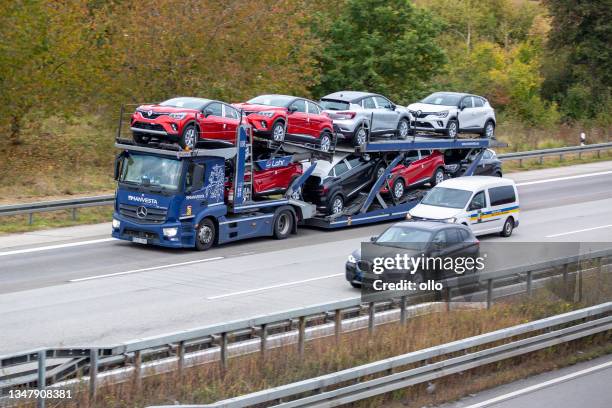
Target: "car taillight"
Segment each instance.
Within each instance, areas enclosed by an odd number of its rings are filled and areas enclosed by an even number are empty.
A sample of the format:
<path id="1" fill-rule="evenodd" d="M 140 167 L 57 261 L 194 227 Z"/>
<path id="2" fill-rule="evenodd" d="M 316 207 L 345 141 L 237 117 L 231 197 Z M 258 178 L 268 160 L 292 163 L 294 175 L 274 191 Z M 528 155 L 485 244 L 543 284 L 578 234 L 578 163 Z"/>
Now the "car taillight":
<path id="1" fill-rule="evenodd" d="M 334 112 L 335 116 L 336 116 L 340 119 L 352 119 L 356 116 L 356 112 L 353 112 L 347 111 L 345 112 Z"/>

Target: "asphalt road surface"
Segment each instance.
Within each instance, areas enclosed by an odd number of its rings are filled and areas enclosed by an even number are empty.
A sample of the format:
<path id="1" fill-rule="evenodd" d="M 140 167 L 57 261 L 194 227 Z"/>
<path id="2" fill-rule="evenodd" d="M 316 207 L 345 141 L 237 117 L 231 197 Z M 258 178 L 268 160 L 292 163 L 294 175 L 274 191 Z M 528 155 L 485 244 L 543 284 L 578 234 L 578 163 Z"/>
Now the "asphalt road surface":
<path id="1" fill-rule="evenodd" d="M 535 376 L 498 387 L 482 392 L 474 396 L 440 406 L 437 408 L 582 408 L 612 408 L 612 392 L 609 387 L 612 383 L 612 356 L 605 356 L 591 361 L 577 364 L 573 366 Z"/>
<path id="2" fill-rule="evenodd" d="M 344 263 L 348 254 L 370 236 L 378 234 L 390 224 L 377 225 L 333 231 L 301 229 L 298 235 L 282 241 L 263 238 L 222 246 L 203 253 L 187 250 L 167 250 L 108 239 L 108 234 L 63 239 L 55 232 L 5 237 L 0 242 L 0 309 L 0 355 L 46 346 L 108 346 L 119 342 L 326 302 L 360 296 L 344 280 Z M 507 242 L 547 242 L 612 241 L 612 162 L 516 174 L 512 176 L 519 184 L 521 204 L 521 225 Z M 483 238 L 483 243 L 503 239 L 492 236 Z M 100 227 L 89 227 L 98 232 Z"/>

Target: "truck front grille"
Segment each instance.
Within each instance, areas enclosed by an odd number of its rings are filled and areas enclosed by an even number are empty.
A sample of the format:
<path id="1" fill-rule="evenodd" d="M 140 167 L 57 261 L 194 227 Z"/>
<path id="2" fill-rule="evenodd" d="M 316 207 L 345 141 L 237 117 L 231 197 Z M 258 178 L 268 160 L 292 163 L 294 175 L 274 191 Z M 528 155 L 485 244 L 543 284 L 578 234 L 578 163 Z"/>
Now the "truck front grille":
<path id="1" fill-rule="evenodd" d="M 138 209 L 143 206 L 128 205 L 126 204 L 119 204 L 119 213 L 125 217 L 139 223 L 146 223 L 159 224 L 163 223 L 166 219 L 167 213 L 167 209 L 161 208 L 157 208 L 143 207 L 146 211 L 146 216 L 139 215 Z M 142 211 L 139 213 L 142 214 Z"/>

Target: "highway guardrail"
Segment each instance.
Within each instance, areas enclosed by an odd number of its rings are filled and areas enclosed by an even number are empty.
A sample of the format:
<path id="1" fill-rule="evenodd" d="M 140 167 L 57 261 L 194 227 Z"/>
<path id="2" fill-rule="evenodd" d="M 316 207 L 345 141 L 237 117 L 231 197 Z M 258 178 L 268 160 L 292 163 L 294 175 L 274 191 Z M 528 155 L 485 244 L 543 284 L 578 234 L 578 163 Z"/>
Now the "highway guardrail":
<path id="1" fill-rule="evenodd" d="M 252 352 L 266 353 L 269 349 L 295 343 L 300 353 L 304 353 L 304 341 L 326 335 L 334 335 L 338 341 L 342 333 L 366 327 L 372 334 L 376 325 L 399 321 L 402 325 L 407 321 L 410 304 L 415 304 L 413 296 L 402 296 L 398 298 L 386 298 L 364 302 L 361 297 L 353 298 L 213 325 L 102 347 L 98 346 L 44 348 L 8 355 L 0 356 L 0 396 L 12 389 L 23 387 L 44 389 L 49 386 L 64 386 L 83 381 L 88 381 L 92 399 L 99 385 L 134 378 L 138 381 L 144 376 L 170 371 L 182 372 L 185 367 L 217 360 L 223 370 L 227 366 L 228 358 Z M 604 249 L 585 254 L 548 260 L 540 263 L 444 280 L 452 289 L 445 290 L 441 299 L 449 310 L 452 299 L 458 299 L 457 293 L 465 295 L 467 287 L 485 307 L 490 307 L 496 298 L 524 292 L 530 295 L 535 288 L 554 278 L 562 278 L 563 297 L 582 302 L 583 278 L 585 271 L 595 271 L 598 279 L 612 271 L 612 249 Z M 329 334 L 315 335 L 311 332 L 323 325 L 329 326 Z M 348 320 L 360 317 L 364 325 L 350 325 Z M 273 336 L 288 336 L 282 342 Z M 576 289 L 569 289 L 572 278 Z M 419 302 L 424 301 L 419 294 Z"/>
<path id="2" fill-rule="evenodd" d="M 263 404 L 276 407 L 324 407 L 340 406 L 414 385 L 426 383 L 436 379 L 578 339 L 595 334 L 612 330 L 612 301 L 602 304 L 483 334 L 449 343 L 420 350 L 309 379 L 205 405 L 192 405 L 152 406 L 148 408 L 211 408 L 215 407 L 240 408 Z"/>
<path id="3" fill-rule="evenodd" d="M 78 208 L 113 205 L 114 201 L 114 195 L 102 195 L 70 199 L 38 202 L 0 206 L 0 216 L 7 215 L 13 215 L 28 214 L 28 224 L 31 225 L 33 220 L 33 214 L 43 212 L 62 210 L 68 209 L 72 210 L 72 218 L 76 220 L 76 212 Z M 561 160 L 566 154 L 576 154 L 580 157 L 583 152 L 595 152 L 599 155 L 601 151 L 612 149 L 612 142 L 579 146 L 575 146 L 547 149 L 522 152 L 504 153 L 497 156 L 502 161 L 518 160 L 520 166 L 525 159 L 539 158 L 541 163 L 544 157 L 553 156 L 559 156 Z"/>

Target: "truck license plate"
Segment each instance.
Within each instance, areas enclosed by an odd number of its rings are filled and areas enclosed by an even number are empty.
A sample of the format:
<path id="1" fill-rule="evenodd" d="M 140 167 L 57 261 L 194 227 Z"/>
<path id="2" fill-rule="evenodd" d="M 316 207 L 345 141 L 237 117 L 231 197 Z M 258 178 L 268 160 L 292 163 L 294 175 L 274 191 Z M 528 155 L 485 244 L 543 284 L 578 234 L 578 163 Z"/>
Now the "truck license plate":
<path id="1" fill-rule="evenodd" d="M 141 244 L 148 244 L 147 239 L 143 238 L 135 237 L 132 238 L 133 242 Z"/>

